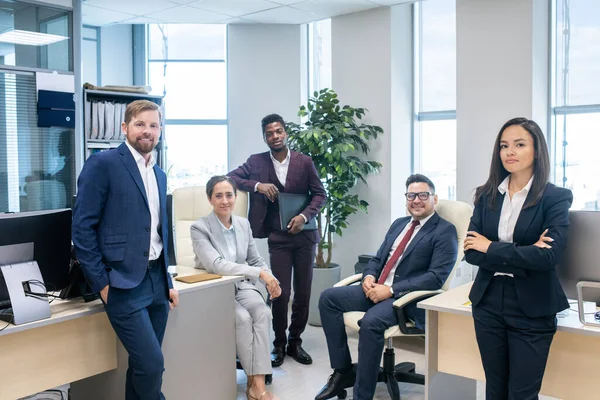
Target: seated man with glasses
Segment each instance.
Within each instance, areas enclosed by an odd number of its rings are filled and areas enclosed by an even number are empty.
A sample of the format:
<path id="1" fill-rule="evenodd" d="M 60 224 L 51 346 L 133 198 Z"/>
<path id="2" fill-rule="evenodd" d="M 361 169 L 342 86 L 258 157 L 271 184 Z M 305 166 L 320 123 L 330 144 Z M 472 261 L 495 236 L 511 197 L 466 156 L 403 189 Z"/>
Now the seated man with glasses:
<path id="1" fill-rule="evenodd" d="M 374 395 L 384 346 L 384 331 L 398 323 L 393 301 L 412 291 L 440 289 L 448 277 L 457 259 L 457 233 L 454 226 L 436 214 L 434 207 L 437 202 L 434 184 L 425 175 L 415 174 L 406 179 L 406 206 L 410 216 L 399 218 L 391 225 L 376 255 L 369 262 L 363 273 L 362 285 L 329 288 L 322 293 L 319 302 L 320 316 L 328 347 L 331 366 L 334 370 L 327 383 L 316 396 L 316 400 L 332 399 L 344 388 L 354 384 L 354 400 L 372 399 Z M 359 357 L 356 370 L 353 369 L 342 313 L 351 311 L 367 312 L 359 323 Z M 403 308 L 405 316 L 413 321 L 418 328 L 425 329 L 425 310 L 417 309 L 416 302 Z"/>

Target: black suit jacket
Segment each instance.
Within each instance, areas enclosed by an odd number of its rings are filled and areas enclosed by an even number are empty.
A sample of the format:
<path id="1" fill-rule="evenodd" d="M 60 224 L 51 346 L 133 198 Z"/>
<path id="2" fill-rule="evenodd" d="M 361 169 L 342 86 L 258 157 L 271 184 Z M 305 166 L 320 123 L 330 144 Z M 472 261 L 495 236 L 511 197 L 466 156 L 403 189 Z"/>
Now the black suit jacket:
<path id="1" fill-rule="evenodd" d="M 435 213 L 417 233 L 408 245 L 403 254 L 395 273 L 392 287 L 394 292 L 394 297 L 398 298 L 410 291 L 425 290 L 436 290 L 441 288 L 444 284 L 456 262 L 457 254 L 457 233 L 455 227 Z M 411 217 L 404 217 L 396 220 L 389 229 L 384 240 L 375 257 L 370 259 L 363 273 L 363 278 L 369 275 L 373 276 L 377 279 L 383 270 L 394 242 L 407 224 L 411 221 Z"/>
<path id="2" fill-rule="evenodd" d="M 469 231 L 476 231 L 492 241 L 486 254 L 472 249 L 465 252 L 466 261 L 480 267 L 469 296 L 473 306 L 477 306 L 496 272 L 513 273 L 519 302 L 525 314 L 530 317 L 538 317 L 554 314 L 569 307 L 566 297 L 559 282 L 555 268 L 566 246 L 569 221 L 569 209 L 573 200 L 571 191 L 548 183 L 540 200 L 533 206 L 522 209 L 515 227 L 512 243 L 498 242 L 498 228 L 504 195 L 497 194 L 495 209 L 489 208 L 487 196 L 482 196 L 475 208 L 469 227 Z M 548 229 L 547 236 L 555 240 L 550 243 L 552 249 L 544 249 L 534 246 L 545 229 Z"/>

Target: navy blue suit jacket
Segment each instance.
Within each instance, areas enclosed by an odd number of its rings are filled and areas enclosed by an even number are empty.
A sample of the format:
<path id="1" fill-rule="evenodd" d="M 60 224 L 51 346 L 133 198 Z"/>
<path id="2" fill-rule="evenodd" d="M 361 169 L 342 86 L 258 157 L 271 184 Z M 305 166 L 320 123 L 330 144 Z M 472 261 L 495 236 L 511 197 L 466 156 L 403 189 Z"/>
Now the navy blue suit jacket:
<path id="1" fill-rule="evenodd" d="M 138 286 L 146 274 L 149 258 L 151 216 L 145 189 L 138 167 L 128 147 L 123 143 L 116 149 L 94 154 L 86 160 L 78 180 L 78 191 L 73 216 L 72 236 L 77 258 L 92 289 L 97 293 L 107 285 L 123 289 L 128 289 Z M 173 287 L 167 268 L 169 264 L 168 255 L 168 227 L 166 205 L 166 174 L 155 164 L 154 170 L 158 185 L 160 204 L 160 217 L 159 232 L 164 246 L 163 253 L 165 264 L 165 272 L 169 288 Z"/>
<path id="2" fill-rule="evenodd" d="M 394 297 L 398 298 L 410 291 L 427 290 L 436 290 L 442 287 L 456 263 L 457 255 L 457 235 L 455 227 L 435 213 L 417 233 L 405 250 L 395 273 L 393 284 Z M 405 227 L 411 221 L 411 217 L 404 217 L 396 220 L 389 229 L 375 257 L 371 258 L 363 272 L 363 278 L 370 274 L 378 279 L 387 261 L 390 251 L 395 240 Z"/>
<path id="3" fill-rule="evenodd" d="M 527 316 L 536 317 L 552 315 L 569 307 L 566 297 L 559 282 L 555 268 L 566 246 L 569 218 L 569 209 L 573 200 L 571 191 L 548 183 L 540 200 L 533 206 L 522 209 L 515 227 L 512 243 L 498 242 L 498 228 L 504 195 L 497 193 L 495 209 L 489 208 L 487 196 L 482 196 L 474 210 L 469 227 L 469 231 L 476 231 L 492 241 L 486 254 L 472 249 L 465 252 L 466 261 L 480 267 L 470 293 L 471 302 L 475 307 L 482 298 L 495 272 L 514 273 L 515 284 L 520 305 Z M 549 243 L 552 249 L 544 249 L 534 246 L 545 229 L 549 229 L 547 235 L 555 241 Z"/>

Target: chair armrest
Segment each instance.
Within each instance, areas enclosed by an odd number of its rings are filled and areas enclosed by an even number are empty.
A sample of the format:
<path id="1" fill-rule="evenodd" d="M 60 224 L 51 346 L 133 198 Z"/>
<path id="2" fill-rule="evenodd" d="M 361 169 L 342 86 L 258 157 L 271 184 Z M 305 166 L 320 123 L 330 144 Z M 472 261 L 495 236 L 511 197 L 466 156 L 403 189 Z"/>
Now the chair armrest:
<path id="1" fill-rule="evenodd" d="M 398 326 L 401 332 L 405 335 L 424 335 L 425 331 L 417 327 L 411 327 L 407 326 L 407 319 L 404 313 L 403 307 L 413 302 L 434 296 L 443 292 L 443 289 L 430 291 L 426 290 L 410 292 L 393 302 L 393 306 L 396 312 L 398 322 Z"/>
<path id="2" fill-rule="evenodd" d="M 431 297 L 435 296 L 435 295 L 443 293 L 443 290 L 425 290 L 410 292 L 393 302 L 393 306 L 396 308 L 401 308 L 410 303 L 416 300 L 420 300 Z"/>
<path id="3" fill-rule="evenodd" d="M 362 278 L 362 274 L 358 273 L 360 274 L 355 274 L 343 279 L 335 284 L 334 287 L 339 287 L 348 286 L 357 282 L 360 282 Z"/>

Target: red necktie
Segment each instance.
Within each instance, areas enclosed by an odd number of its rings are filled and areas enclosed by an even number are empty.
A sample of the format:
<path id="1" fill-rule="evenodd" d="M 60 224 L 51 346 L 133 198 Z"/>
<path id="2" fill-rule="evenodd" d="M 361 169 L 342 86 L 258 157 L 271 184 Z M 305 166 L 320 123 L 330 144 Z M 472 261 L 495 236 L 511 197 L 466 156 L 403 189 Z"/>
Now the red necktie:
<path id="1" fill-rule="evenodd" d="M 379 284 L 383 284 L 387 278 L 390 272 L 404 251 L 415 229 L 421 222 L 417 220 L 413 220 L 409 229 L 401 240 L 393 254 L 388 260 L 377 282 Z"/>

